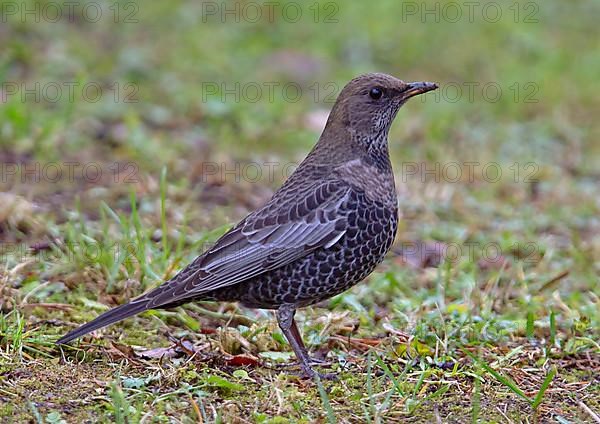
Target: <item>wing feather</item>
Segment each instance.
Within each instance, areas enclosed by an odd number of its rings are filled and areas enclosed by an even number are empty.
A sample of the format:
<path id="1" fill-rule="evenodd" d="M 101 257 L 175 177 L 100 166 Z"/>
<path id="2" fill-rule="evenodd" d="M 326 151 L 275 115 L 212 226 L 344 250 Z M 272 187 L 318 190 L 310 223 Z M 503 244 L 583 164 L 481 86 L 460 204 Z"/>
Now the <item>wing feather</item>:
<path id="1" fill-rule="evenodd" d="M 214 247 L 207 251 L 169 281 L 142 297 L 149 301 L 148 308 L 155 308 L 166 304 L 179 302 L 187 298 L 191 299 L 209 291 L 236 284 L 292 262 L 308 254 L 319 247 L 331 247 L 344 235 L 346 215 L 342 212 L 344 203 L 348 201 L 351 189 L 348 185 L 340 181 L 327 181 L 313 187 L 309 187 L 300 194 L 282 200 L 275 197 L 263 208 L 252 214 L 218 240 Z M 271 219 L 274 213 L 278 219 Z"/>

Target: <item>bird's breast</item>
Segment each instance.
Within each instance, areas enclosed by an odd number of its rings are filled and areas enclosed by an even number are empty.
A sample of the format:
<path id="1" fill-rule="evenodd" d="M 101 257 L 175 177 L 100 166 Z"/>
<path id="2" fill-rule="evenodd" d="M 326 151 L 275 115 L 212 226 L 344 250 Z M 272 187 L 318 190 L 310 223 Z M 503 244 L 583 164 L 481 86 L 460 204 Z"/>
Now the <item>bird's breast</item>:
<path id="1" fill-rule="evenodd" d="M 397 207 L 397 198 L 394 177 L 392 172 L 383 171 L 374 166 L 366 164 L 361 159 L 356 159 L 346 163 L 335 170 L 337 177 L 349 184 L 356 190 L 364 193 L 367 198 L 366 201 L 381 203 L 390 208 Z"/>

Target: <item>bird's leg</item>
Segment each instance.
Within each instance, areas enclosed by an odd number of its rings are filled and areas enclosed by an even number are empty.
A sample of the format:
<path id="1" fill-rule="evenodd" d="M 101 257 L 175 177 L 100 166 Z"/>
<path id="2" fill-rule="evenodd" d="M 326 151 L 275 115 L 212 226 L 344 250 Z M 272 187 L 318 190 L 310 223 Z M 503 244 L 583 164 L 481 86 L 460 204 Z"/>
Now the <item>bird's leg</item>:
<path id="1" fill-rule="evenodd" d="M 310 363 L 310 356 L 306 347 L 304 343 L 294 318 L 294 311 L 291 318 L 291 325 L 289 330 L 291 336 L 297 344 L 299 348 L 302 352 L 302 355 L 307 358 Z M 286 333 L 286 337 L 290 338 L 289 337 Z"/>
<path id="2" fill-rule="evenodd" d="M 278 307 L 277 314 L 278 323 L 283 333 L 288 341 L 300 363 L 303 375 L 307 377 L 311 378 L 317 375 L 321 378 L 328 379 L 334 379 L 337 377 L 332 374 L 320 374 L 313 370 L 311 366 L 312 360 L 308 353 L 294 319 L 296 309 L 294 305 L 290 304 L 285 304 Z"/>
<path id="3" fill-rule="evenodd" d="M 308 360 L 311 365 L 320 364 L 327 364 L 327 361 L 318 359 L 311 357 L 306 348 L 304 344 L 303 340 L 296 323 L 292 317 L 291 329 L 291 333 L 293 337 L 297 340 L 301 347 Z"/>
<path id="4" fill-rule="evenodd" d="M 318 374 L 311 368 L 311 360 L 294 320 L 294 317 L 296 309 L 294 305 L 288 304 L 284 304 L 278 308 L 277 313 L 278 324 L 293 350 L 300 363 L 301 368 L 304 375 L 311 378 Z"/>
<path id="5" fill-rule="evenodd" d="M 277 317 L 279 326 L 288 341 L 300 363 L 303 372 L 306 376 L 311 377 L 315 376 L 315 372 L 311 367 L 308 353 L 297 328 L 294 319 L 296 308 L 290 304 L 284 304 L 277 309 Z"/>

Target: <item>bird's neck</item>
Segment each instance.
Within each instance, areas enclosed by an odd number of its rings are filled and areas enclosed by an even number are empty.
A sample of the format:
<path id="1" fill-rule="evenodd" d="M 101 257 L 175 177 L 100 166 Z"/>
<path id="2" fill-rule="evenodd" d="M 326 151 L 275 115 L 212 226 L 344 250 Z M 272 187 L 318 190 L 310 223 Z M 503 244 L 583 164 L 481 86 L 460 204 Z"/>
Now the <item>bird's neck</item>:
<path id="1" fill-rule="evenodd" d="M 388 144 L 388 131 L 386 130 L 374 135 L 373 134 L 367 135 L 355 134 L 356 143 L 360 146 L 362 152 L 364 152 L 361 158 L 362 160 L 370 165 L 376 167 L 381 173 L 392 173 L 392 167 L 389 155 Z"/>
<path id="2" fill-rule="evenodd" d="M 392 171 L 388 148 L 388 130 L 383 130 L 376 133 L 358 131 L 349 126 L 333 125 L 328 124 L 324 130 L 318 142 L 309 156 L 315 156 L 322 165 L 336 166 L 350 161 L 359 159 L 368 165 L 374 166 L 384 173 L 391 173 Z"/>

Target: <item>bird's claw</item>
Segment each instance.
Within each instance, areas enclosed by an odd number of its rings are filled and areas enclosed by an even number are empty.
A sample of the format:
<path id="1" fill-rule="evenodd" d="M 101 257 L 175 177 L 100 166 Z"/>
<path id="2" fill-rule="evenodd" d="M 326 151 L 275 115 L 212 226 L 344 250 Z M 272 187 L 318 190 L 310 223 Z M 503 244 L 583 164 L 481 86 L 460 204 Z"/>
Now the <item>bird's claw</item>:
<path id="1" fill-rule="evenodd" d="M 300 374 L 300 378 L 310 379 L 314 380 L 316 376 L 317 377 L 321 380 L 327 380 L 331 381 L 334 380 L 338 380 L 338 376 L 332 373 L 325 373 L 323 374 L 316 371 L 313 368 L 305 366 L 302 366 L 302 370 Z"/>
<path id="2" fill-rule="evenodd" d="M 308 360 L 308 361 L 310 365 L 327 366 L 331 366 L 331 362 L 326 360 L 327 359 L 320 359 L 312 357 L 311 356 Z"/>

